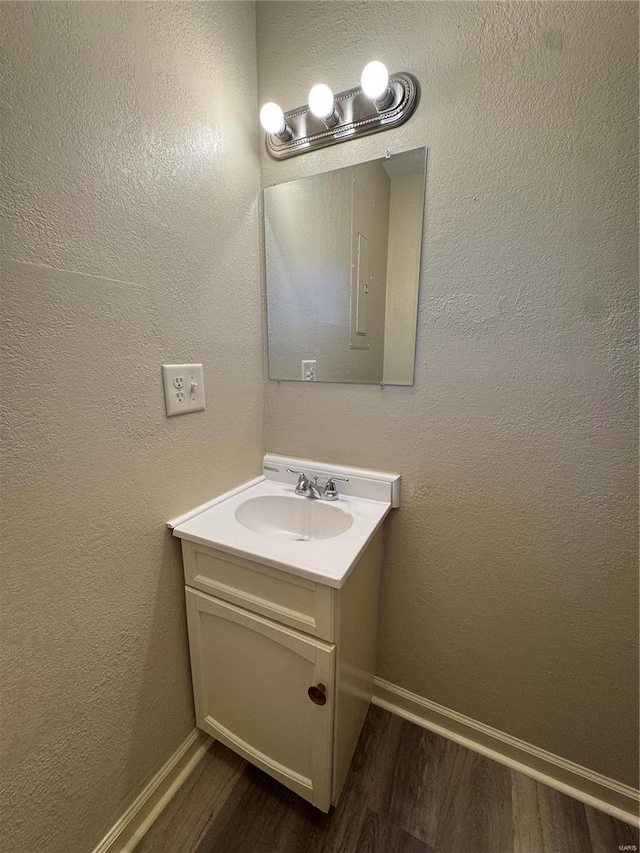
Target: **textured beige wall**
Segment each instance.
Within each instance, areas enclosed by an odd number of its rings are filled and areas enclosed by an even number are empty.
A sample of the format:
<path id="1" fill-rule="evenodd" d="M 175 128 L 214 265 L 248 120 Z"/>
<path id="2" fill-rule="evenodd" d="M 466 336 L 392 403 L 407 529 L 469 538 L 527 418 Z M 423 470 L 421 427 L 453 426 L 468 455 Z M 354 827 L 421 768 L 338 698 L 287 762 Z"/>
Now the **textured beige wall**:
<path id="1" fill-rule="evenodd" d="M 254 6 L 240 2 L 199 4 L 1 3 L 2 59 L 2 312 L 2 434 L 3 448 L 0 720 L 2 788 L 0 848 L 8 853 L 77 853 L 90 850 L 194 727 L 186 638 L 182 571 L 178 545 L 163 527 L 169 518 L 259 473 L 262 450 L 263 375 L 256 208 L 259 189 Z M 162 361 L 203 361 L 208 409 L 202 413 L 166 419 L 159 367 Z"/>
<path id="2" fill-rule="evenodd" d="M 322 79 L 336 91 L 354 86 L 365 63 L 374 57 L 418 75 L 424 92 L 415 116 L 399 129 L 279 163 L 262 156 L 264 185 L 427 144 L 429 152 L 415 387 L 409 388 L 268 383 L 267 446 L 272 451 L 402 472 L 404 506 L 389 519 L 378 665 L 380 677 L 624 782 L 637 784 L 637 510 L 635 339 L 638 246 L 634 223 L 638 200 L 636 174 L 638 20 L 636 3 L 258 3 L 258 64 L 261 102 L 273 99 L 290 109 L 304 102 L 310 85 Z M 310 417 L 308 412 L 331 412 L 331 417 Z"/>

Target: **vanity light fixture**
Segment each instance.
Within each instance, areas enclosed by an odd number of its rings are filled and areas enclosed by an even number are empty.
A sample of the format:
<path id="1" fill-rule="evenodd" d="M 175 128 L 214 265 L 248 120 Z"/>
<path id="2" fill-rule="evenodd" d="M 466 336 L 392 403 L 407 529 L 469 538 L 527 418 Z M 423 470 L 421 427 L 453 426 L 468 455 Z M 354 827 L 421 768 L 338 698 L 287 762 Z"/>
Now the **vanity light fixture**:
<path id="1" fill-rule="evenodd" d="M 332 91 L 327 85 L 321 83 L 312 87 L 309 93 L 308 100 L 309 109 L 314 116 L 323 120 L 327 128 L 334 127 L 339 122 L 340 117 Z"/>
<path id="2" fill-rule="evenodd" d="M 264 104 L 260 111 L 260 122 L 267 133 L 274 136 L 283 141 L 287 141 L 291 139 L 291 130 L 285 118 L 282 109 L 275 103 L 269 102 Z"/>
<path id="3" fill-rule="evenodd" d="M 376 60 L 367 64 L 363 70 L 361 77 L 361 87 L 364 94 L 374 102 L 376 109 L 380 112 L 388 108 L 394 100 L 394 90 L 389 85 L 389 75 L 386 66 L 381 62 Z"/>
<path id="4" fill-rule="evenodd" d="M 410 117 L 418 104 L 420 93 L 418 81 L 411 73 L 400 72 L 390 76 L 384 64 L 374 60 L 364 67 L 359 87 L 341 92 L 334 96 L 330 88 L 320 82 L 309 91 L 308 104 L 285 113 L 273 102 L 265 104 L 260 111 L 260 121 L 266 132 L 266 149 L 274 159 L 283 159 L 361 136 L 397 127 Z"/>

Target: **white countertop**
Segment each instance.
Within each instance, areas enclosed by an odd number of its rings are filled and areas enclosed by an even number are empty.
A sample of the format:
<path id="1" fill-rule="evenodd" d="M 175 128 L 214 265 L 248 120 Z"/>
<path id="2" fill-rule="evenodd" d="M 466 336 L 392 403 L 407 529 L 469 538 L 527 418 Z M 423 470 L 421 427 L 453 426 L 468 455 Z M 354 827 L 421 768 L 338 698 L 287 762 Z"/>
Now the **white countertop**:
<path id="1" fill-rule="evenodd" d="M 353 525 L 345 532 L 332 538 L 303 541 L 282 539 L 249 530 L 237 521 L 235 513 L 240 505 L 251 498 L 268 495 L 293 496 L 296 500 L 307 501 L 312 499 L 295 495 L 293 484 L 260 477 L 223 496 L 210 506 L 190 517 L 186 516 L 169 523 L 175 536 L 270 566 L 336 588 L 342 587 L 356 563 L 391 508 L 391 497 L 388 502 L 344 495 L 330 505 L 349 513 L 353 518 Z"/>

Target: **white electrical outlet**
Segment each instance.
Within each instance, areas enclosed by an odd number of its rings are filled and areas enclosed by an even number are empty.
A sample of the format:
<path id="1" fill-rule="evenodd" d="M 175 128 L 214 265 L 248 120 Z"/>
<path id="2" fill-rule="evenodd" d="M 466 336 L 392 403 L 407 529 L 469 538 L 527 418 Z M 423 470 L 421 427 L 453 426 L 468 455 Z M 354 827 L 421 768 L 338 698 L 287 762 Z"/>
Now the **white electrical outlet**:
<path id="1" fill-rule="evenodd" d="M 165 397 L 166 410 L 167 416 L 188 413 L 205 409 L 205 402 L 202 364 L 163 364 L 162 369 Z"/>
<path id="2" fill-rule="evenodd" d="M 301 361 L 301 377 L 303 381 L 316 381 L 316 359 L 306 359 Z"/>

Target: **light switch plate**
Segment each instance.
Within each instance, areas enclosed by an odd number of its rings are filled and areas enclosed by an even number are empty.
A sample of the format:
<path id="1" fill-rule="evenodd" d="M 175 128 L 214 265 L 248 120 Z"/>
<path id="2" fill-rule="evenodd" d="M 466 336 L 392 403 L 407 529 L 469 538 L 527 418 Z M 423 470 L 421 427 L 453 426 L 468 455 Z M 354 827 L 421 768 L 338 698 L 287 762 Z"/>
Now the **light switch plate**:
<path id="1" fill-rule="evenodd" d="M 205 402 L 202 364 L 163 364 L 162 369 L 165 397 L 166 410 L 167 416 L 189 413 L 205 409 Z"/>

